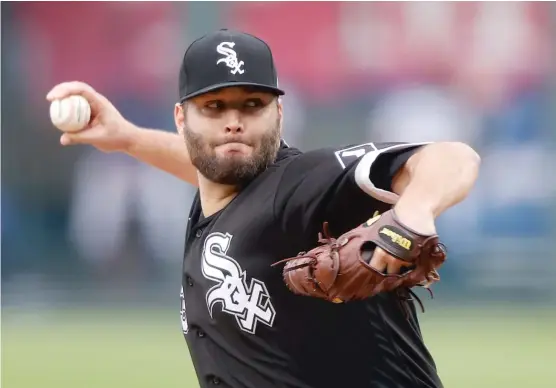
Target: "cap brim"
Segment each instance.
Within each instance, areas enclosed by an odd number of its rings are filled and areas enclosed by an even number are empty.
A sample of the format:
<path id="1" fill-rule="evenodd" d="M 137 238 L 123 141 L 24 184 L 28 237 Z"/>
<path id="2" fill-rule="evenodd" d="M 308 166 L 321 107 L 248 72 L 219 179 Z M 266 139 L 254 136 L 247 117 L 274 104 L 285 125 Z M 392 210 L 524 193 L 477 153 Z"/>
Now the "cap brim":
<path id="1" fill-rule="evenodd" d="M 284 91 L 278 88 L 267 85 L 255 83 L 245 82 L 228 82 L 209 86 L 199 90 L 195 92 L 188 94 L 180 99 L 180 103 L 197 96 L 210 92 L 229 87 L 239 87 L 244 86 L 256 88 L 265 91 L 278 95 L 283 95 L 286 93 Z"/>

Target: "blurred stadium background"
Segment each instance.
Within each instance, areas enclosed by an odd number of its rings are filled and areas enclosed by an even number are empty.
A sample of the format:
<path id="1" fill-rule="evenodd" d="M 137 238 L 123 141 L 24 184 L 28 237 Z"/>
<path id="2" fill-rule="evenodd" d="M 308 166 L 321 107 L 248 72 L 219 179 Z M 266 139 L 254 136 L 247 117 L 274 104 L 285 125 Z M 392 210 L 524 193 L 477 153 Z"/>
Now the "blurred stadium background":
<path id="1" fill-rule="evenodd" d="M 60 148 L 59 133 L 50 125 L 45 94 L 56 82 L 84 80 L 111 99 L 127 118 L 140 125 L 174 131 L 172 112 L 177 95 L 177 71 L 186 45 L 201 34 L 223 26 L 245 30 L 265 38 L 274 50 L 282 86 L 287 89 L 285 139 L 303 149 L 368 141 L 462 140 L 473 145 L 483 157 L 481 177 L 471 197 L 439 218 L 438 229 L 451 251 L 441 282 L 422 317 L 422 329 L 447 387 L 555 387 L 554 348 L 556 344 L 556 263 L 554 250 L 556 202 L 556 162 L 554 42 L 556 35 L 556 8 L 553 3 L 500 2 L 338 3 L 165 2 L 39 3 L 2 3 L 2 386 L 9 388 L 45 387 L 197 387 L 178 318 L 181 257 L 186 218 L 193 191 L 188 185 L 122 155 L 101 153 L 87 147 Z"/>

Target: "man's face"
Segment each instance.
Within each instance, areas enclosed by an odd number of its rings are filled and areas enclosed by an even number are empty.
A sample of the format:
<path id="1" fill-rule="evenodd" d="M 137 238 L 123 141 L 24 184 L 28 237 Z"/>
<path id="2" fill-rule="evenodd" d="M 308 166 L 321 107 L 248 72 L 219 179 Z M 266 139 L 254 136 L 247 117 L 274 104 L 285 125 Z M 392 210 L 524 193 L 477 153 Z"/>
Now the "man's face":
<path id="1" fill-rule="evenodd" d="M 176 122 L 180 125 L 180 114 L 183 114 L 181 125 L 190 157 L 193 164 L 205 178 L 216 183 L 241 186 L 247 183 L 263 171 L 275 160 L 280 143 L 281 121 L 281 108 L 273 94 L 239 87 L 230 87 L 196 97 L 188 101 L 183 107 L 183 111 L 176 110 Z"/>

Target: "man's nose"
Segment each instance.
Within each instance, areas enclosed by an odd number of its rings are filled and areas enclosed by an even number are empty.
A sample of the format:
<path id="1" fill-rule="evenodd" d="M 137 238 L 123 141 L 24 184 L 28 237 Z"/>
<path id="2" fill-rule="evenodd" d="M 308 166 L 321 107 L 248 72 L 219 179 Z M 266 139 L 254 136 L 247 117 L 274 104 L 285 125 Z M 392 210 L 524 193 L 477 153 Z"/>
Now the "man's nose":
<path id="1" fill-rule="evenodd" d="M 227 117 L 227 121 L 225 129 L 226 133 L 232 133 L 234 134 L 243 132 L 244 129 L 240 114 L 236 111 L 230 111 Z"/>

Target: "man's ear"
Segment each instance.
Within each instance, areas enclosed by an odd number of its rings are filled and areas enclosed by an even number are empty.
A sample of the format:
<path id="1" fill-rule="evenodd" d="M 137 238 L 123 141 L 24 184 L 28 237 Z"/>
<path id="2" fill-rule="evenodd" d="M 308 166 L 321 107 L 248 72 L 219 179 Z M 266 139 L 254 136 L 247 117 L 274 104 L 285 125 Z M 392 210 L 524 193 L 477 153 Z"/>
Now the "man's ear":
<path id="1" fill-rule="evenodd" d="M 176 128 L 178 133 L 183 136 L 184 132 L 183 134 L 185 123 L 185 114 L 184 110 L 185 108 L 185 104 L 176 103 L 175 105 L 174 112 L 174 116 Z"/>
<path id="2" fill-rule="evenodd" d="M 283 122 L 283 108 L 282 99 L 279 97 L 277 100 L 277 105 L 279 118 L 279 122 L 280 134 L 282 134 Z"/>

